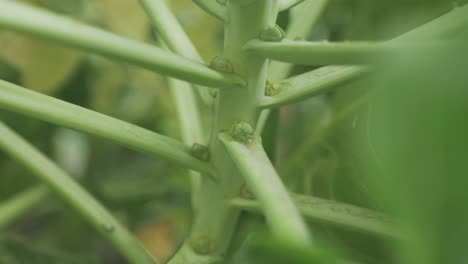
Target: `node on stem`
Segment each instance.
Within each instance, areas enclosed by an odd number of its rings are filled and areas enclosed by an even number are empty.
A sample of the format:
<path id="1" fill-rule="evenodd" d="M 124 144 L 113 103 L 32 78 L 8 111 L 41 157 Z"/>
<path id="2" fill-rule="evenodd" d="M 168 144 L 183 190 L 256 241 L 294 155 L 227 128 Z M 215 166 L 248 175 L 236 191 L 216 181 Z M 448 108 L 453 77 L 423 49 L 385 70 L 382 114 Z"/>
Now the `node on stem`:
<path id="1" fill-rule="evenodd" d="M 252 139 L 254 135 L 254 130 L 251 125 L 247 123 L 242 121 L 237 121 L 231 128 L 229 132 L 229 133 L 234 140 L 244 143 L 249 143 Z"/>
<path id="2" fill-rule="evenodd" d="M 202 236 L 193 239 L 189 242 L 191 247 L 194 252 L 200 255 L 207 255 L 213 252 L 215 246 L 213 242 L 207 237 Z"/>
<path id="3" fill-rule="evenodd" d="M 277 83 L 269 81 L 267 81 L 266 84 L 265 91 L 265 95 L 268 96 L 273 96 L 277 94 L 281 91 L 281 86 Z"/>
<path id="4" fill-rule="evenodd" d="M 210 67 L 215 70 L 222 72 L 231 73 L 235 72 L 231 63 L 228 59 L 218 56 L 216 56 L 210 63 Z"/>
<path id="5" fill-rule="evenodd" d="M 282 40 L 286 35 L 284 31 L 280 26 L 276 25 L 275 26 L 269 27 L 260 33 L 259 38 L 264 41 L 273 42 L 278 42 Z"/>
<path id="6" fill-rule="evenodd" d="M 204 161 L 208 161 L 210 157 L 210 155 L 208 147 L 204 145 L 196 143 L 195 142 L 192 146 L 190 151 L 191 155 L 195 157 L 200 160 Z"/>

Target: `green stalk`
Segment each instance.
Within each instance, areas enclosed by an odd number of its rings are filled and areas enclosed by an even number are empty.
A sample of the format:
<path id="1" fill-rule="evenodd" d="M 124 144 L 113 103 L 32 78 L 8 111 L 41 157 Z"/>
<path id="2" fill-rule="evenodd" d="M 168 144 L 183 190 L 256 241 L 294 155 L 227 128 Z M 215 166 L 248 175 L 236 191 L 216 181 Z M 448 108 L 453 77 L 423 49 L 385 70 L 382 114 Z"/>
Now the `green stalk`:
<path id="1" fill-rule="evenodd" d="M 58 15 L 14 1 L 0 1 L 0 27 L 68 46 L 86 51 L 92 52 L 118 60 L 136 65 L 180 79 L 198 84 L 223 88 L 237 88 L 244 83 L 236 76 L 218 72 L 200 63 L 162 50 L 153 46 L 125 38 L 65 17 Z"/>
<path id="2" fill-rule="evenodd" d="M 292 10 L 291 14 L 290 23 L 286 31 L 286 38 L 291 39 L 307 39 L 316 24 L 329 0 L 307 0 Z M 271 81 L 283 80 L 288 76 L 293 66 L 293 64 L 277 62 L 278 61 L 272 61 L 269 66 L 268 75 L 268 79 Z M 259 134 L 262 132 L 270 113 L 270 109 L 262 109 L 256 128 L 256 130 Z"/>
<path id="3" fill-rule="evenodd" d="M 424 42 L 418 43 L 397 42 L 393 41 L 380 43 L 376 42 L 320 42 L 298 41 L 284 40 L 280 42 L 268 42 L 257 40 L 252 40 L 244 46 L 245 49 L 254 53 L 257 55 L 274 60 L 302 65 L 332 65 L 369 64 L 378 62 L 378 57 L 391 56 L 408 48 L 413 48 L 433 46 Z"/>
<path id="4" fill-rule="evenodd" d="M 203 63 L 202 58 L 176 18 L 166 4 L 164 0 L 140 0 L 140 2 L 149 17 L 151 22 L 158 32 L 159 33 L 158 37 L 161 37 L 170 50 L 180 55 L 194 60 Z M 209 93 L 209 88 L 194 85 L 194 86 L 200 95 L 201 99 L 207 104 L 212 104 L 213 98 Z"/>
<path id="5" fill-rule="evenodd" d="M 38 186 L 32 187 L 15 195 L 7 200 L 0 203 L 0 231 L 4 229 L 18 218 L 31 211 L 34 207 L 48 196 L 49 192 L 47 187 L 40 185 L 42 186 Z"/>
<path id="6" fill-rule="evenodd" d="M 220 134 L 220 137 L 227 149 L 234 162 L 238 167 L 246 182 L 249 189 L 258 200 L 269 224 L 274 234 L 280 238 L 292 242 L 303 244 L 308 244 L 311 240 L 306 226 L 304 222 L 281 180 L 279 176 L 276 172 L 259 142 L 260 138 L 252 138 L 250 142 L 246 143 L 238 142 L 226 134 Z"/>
<path id="7" fill-rule="evenodd" d="M 291 195 L 296 206 L 304 217 L 309 220 L 341 227 L 348 229 L 375 235 L 387 238 L 398 238 L 397 234 L 391 227 L 391 223 L 386 216 L 378 212 L 363 208 L 330 200 L 302 195 Z M 236 198 L 229 203 L 233 206 L 245 210 L 258 213 L 263 213 L 261 203 L 255 200 Z"/>
<path id="8" fill-rule="evenodd" d="M 303 2 L 305 0 L 278 0 L 278 9 L 279 11 L 283 11 L 293 7 Z"/>
<path id="9" fill-rule="evenodd" d="M 204 135 L 202 131 L 201 122 L 198 109 L 196 105 L 195 97 L 189 83 L 178 80 L 172 78 L 168 78 L 168 85 L 176 106 L 182 141 L 188 145 L 192 145 L 196 143 L 200 144 L 204 142 Z M 200 187 L 201 175 L 194 171 L 189 171 L 189 175 L 191 179 L 192 190 L 191 194 L 193 207 L 197 206 L 196 205 L 197 194 Z"/>
<path id="10" fill-rule="evenodd" d="M 17 160 L 21 163 L 59 195 L 75 209 L 105 238 L 120 252 L 125 256 L 130 263 L 147 264 L 153 264 L 157 261 L 143 248 L 138 240 L 125 228 L 97 201 L 68 175 L 36 149 L 4 124 L 0 122 L 0 148 Z"/>
<path id="11" fill-rule="evenodd" d="M 202 128 L 202 124 L 198 109 L 196 105 L 196 100 L 192 90 L 189 83 L 172 78 L 168 78 L 168 84 L 171 94 L 176 106 L 177 114 L 180 126 L 181 136 L 182 141 L 188 145 L 191 145 L 195 143 L 203 144 L 205 142 L 204 135 Z"/>
<path id="12" fill-rule="evenodd" d="M 75 105 L 38 93 L 32 91 L 10 83 L 6 82 L 0 80 L 0 108 L 16 112 L 48 122 L 98 136 L 121 144 L 132 149 L 167 159 L 192 169 L 212 175 L 214 174 L 213 168 L 209 164 L 194 157 L 190 154 L 189 147 L 174 139 L 164 136 L 158 134 L 137 126 Z"/>
<path id="13" fill-rule="evenodd" d="M 323 93 L 332 91 L 340 86 L 363 77 L 372 69 L 367 66 L 328 66 L 286 79 L 275 84 L 279 88 L 280 92 L 273 96 L 265 96 L 258 107 L 263 108 L 271 108 L 300 101 L 307 98 Z"/>
<path id="14" fill-rule="evenodd" d="M 266 97 L 260 104 L 260 108 L 278 107 L 279 106 L 304 100 L 317 94 L 314 90 L 318 89 L 324 91 L 336 88 L 335 87 L 348 82 L 342 79 L 354 80 L 368 74 L 369 70 L 362 66 L 352 66 L 348 67 L 336 66 L 326 66 L 318 70 L 305 73 L 294 78 L 291 82 L 297 82 L 298 86 L 290 89 L 285 89 L 285 93 L 292 93 L 283 95 L 281 91 L 276 95 L 272 97 Z M 399 36 L 390 41 L 406 41 L 443 40 L 452 39 L 465 32 L 468 25 L 468 5 L 457 8 L 421 26 Z M 300 92 L 301 89 L 306 89 L 304 93 Z M 283 81 L 287 84 L 291 79 Z M 316 88 L 314 83 L 318 83 Z M 302 79 L 305 81 L 297 81 Z M 311 93 L 306 91 L 312 91 Z"/>
<path id="15" fill-rule="evenodd" d="M 223 56 L 232 65 L 234 72 L 247 81 L 247 86 L 241 89 L 224 89 L 220 90 L 216 100 L 215 118 L 209 147 L 211 156 L 211 162 L 219 173 L 217 182 L 209 181 L 203 178 L 197 201 L 204 206 L 195 208 L 195 217 L 192 232 L 187 242 L 190 247 L 185 247 L 172 259 L 170 263 L 183 263 L 182 259 L 187 255 L 185 248 L 190 248 L 201 257 L 209 255 L 216 256 L 221 256 L 225 254 L 236 226 L 240 211 L 228 205 L 225 200 L 237 197 L 241 189 L 243 179 L 225 148 L 218 138 L 218 132 L 228 130 L 239 119 L 252 125 L 256 123 L 259 113 L 257 107 L 259 100 L 263 97 L 268 63 L 265 59 L 253 56 L 242 49 L 246 42 L 258 36 L 266 28 L 274 26 L 277 13 L 276 1 L 266 0 L 249 1 L 239 0 L 229 0 L 226 6 L 230 23 L 225 24 L 225 47 Z"/>
<path id="16" fill-rule="evenodd" d="M 308 38 L 321 15 L 323 10 L 326 6 L 330 0 L 305 0 L 300 6 L 292 10 L 291 19 L 290 23 L 286 31 L 285 38 L 290 39 L 306 39 Z M 268 79 L 275 81 L 285 79 L 291 70 L 294 64 L 282 63 L 274 61 L 270 63 L 269 70 L 269 74 Z"/>
<path id="17" fill-rule="evenodd" d="M 192 1 L 209 14 L 217 18 L 223 22 L 227 23 L 228 21 L 228 16 L 226 10 L 226 8 L 220 4 L 215 0 L 192 0 Z"/>

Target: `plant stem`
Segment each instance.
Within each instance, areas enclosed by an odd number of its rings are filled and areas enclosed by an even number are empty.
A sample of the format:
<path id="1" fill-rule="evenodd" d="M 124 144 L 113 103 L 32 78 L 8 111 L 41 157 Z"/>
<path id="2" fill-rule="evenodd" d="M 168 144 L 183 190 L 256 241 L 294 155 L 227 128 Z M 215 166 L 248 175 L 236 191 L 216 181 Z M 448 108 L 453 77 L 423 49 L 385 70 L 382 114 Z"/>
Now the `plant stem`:
<path id="1" fill-rule="evenodd" d="M 367 66 L 328 66 L 286 79 L 277 83 L 280 89 L 279 93 L 273 96 L 265 96 L 259 106 L 261 108 L 271 108 L 300 101 L 307 98 L 323 93 L 331 91 L 342 85 L 363 77 L 372 69 Z"/>
<path id="2" fill-rule="evenodd" d="M 176 106 L 179 122 L 182 141 L 188 145 L 192 145 L 196 143 L 204 143 L 204 134 L 202 131 L 202 124 L 200 118 L 198 109 L 195 104 L 195 97 L 189 83 L 178 80 L 172 78 L 168 78 L 168 85 Z M 191 179 L 192 191 L 191 193 L 193 208 L 196 204 L 197 194 L 200 187 L 201 175 L 194 171 L 188 171 Z"/>
<path id="3" fill-rule="evenodd" d="M 391 227 L 391 223 L 386 216 L 378 212 L 363 208 L 330 200 L 308 196 L 295 194 L 297 195 L 292 195 L 293 201 L 303 216 L 310 220 L 343 227 L 348 229 L 376 235 L 388 238 L 394 238 L 398 237 L 396 232 Z M 255 212 L 262 213 L 262 210 L 260 202 L 254 200 L 239 198 L 235 198 L 230 203 L 231 205 L 244 210 Z"/>
<path id="4" fill-rule="evenodd" d="M 213 168 L 209 164 L 194 157 L 190 154 L 189 147 L 174 139 L 164 136 L 158 134 L 137 126 L 75 105 L 38 93 L 32 91 L 0 80 L 0 108 L 16 112 L 59 125 L 101 137 L 121 144 L 132 149 L 167 159 L 182 165 L 188 168 L 207 173 L 209 175 L 214 175 Z"/>
<path id="5" fill-rule="evenodd" d="M 200 207 L 195 208 L 195 217 L 191 235 L 187 242 L 195 252 L 201 255 L 210 255 L 221 256 L 225 254 L 236 226 L 239 214 L 239 210 L 231 207 L 226 203 L 226 199 L 231 199 L 238 196 L 242 186 L 243 180 L 222 143 L 218 138 L 218 132 L 227 130 L 237 121 L 241 120 L 254 126 L 259 114 L 257 106 L 259 99 L 263 97 L 266 80 L 267 60 L 254 56 L 242 50 L 242 46 L 248 41 L 255 38 L 266 28 L 274 26 L 277 13 L 276 1 L 266 0 L 249 1 L 229 0 L 226 6 L 230 22 L 225 25 L 225 48 L 223 57 L 230 61 L 236 74 L 247 80 L 247 87 L 240 89 L 221 89 L 217 97 L 215 118 L 209 148 L 212 157 L 211 161 L 219 173 L 217 182 L 209 181 L 203 178 L 198 200 Z M 184 253 L 180 251 L 170 263 L 176 263 Z"/>
<path id="6" fill-rule="evenodd" d="M 33 207 L 43 200 L 50 194 L 46 186 L 42 186 L 33 187 L 19 193 L 12 197 L 7 200 L 0 203 L 0 230 L 4 229 L 18 218 L 26 213 L 30 212 Z"/>
<path id="7" fill-rule="evenodd" d="M 202 58 L 176 18 L 166 4 L 164 0 L 140 0 L 141 4 L 148 15 L 152 24 L 158 31 L 159 35 L 170 50 L 178 54 L 196 61 L 203 63 Z M 196 89 L 200 95 L 201 99 L 207 104 L 212 104 L 213 98 L 209 93 L 209 88 L 195 85 Z"/>
<path id="8" fill-rule="evenodd" d="M 316 24 L 329 0 L 306 0 L 298 7 L 294 8 L 291 12 L 290 24 L 286 30 L 286 38 L 291 39 L 307 39 Z M 268 79 L 271 81 L 283 80 L 288 76 L 293 66 L 293 64 L 277 62 L 278 61 L 272 61 L 269 66 L 268 75 Z M 261 134 L 270 114 L 270 109 L 262 109 L 256 128 L 257 133 Z"/>
<path id="9" fill-rule="evenodd" d="M 307 0 L 298 7 L 292 10 L 293 11 L 291 15 L 290 22 L 286 30 L 286 34 L 285 38 L 290 39 L 307 39 L 316 24 L 329 0 Z M 294 64 L 283 63 L 272 61 L 269 67 L 269 72 L 268 76 L 269 80 L 276 81 L 280 80 L 285 79 L 291 70 Z"/>
<path id="10" fill-rule="evenodd" d="M 260 108 L 278 107 L 279 106 L 304 100 L 312 96 L 316 95 L 315 90 L 318 89 L 322 91 L 347 83 L 344 79 L 351 80 L 359 78 L 368 74 L 369 70 L 359 66 L 351 66 L 347 67 L 337 66 L 327 66 L 319 69 L 323 74 L 313 77 L 317 72 L 312 71 L 304 74 L 296 80 L 300 78 L 309 79 L 305 82 L 298 82 L 302 84 L 306 84 L 304 89 L 311 91 L 310 95 L 306 90 L 302 96 L 298 96 L 300 88 L 296 89 L 291 87 L 290 94 L 283 97 L 282 91 L 273 97 L 266 97 L 260 105 Z M 389 41 L 402 41 L 443 40 L 452 39 L 467 31 L 468 19 L 468 5 L 456 8 L 450 12 L 421 26 L 399 36 Z M 307 85 L 307 82 L 311 83 L 311 86 Z M 314 86 L 317 82 L 317 87 Z"/>
<path id="11" fill-rule="evenodd" d="M 180 79 L 198 84 L 223 88 L 237 88 L 245 83 L 236 76 L 218 72 L 200 63 L 162 50 L 153 46 L 125 38 L 85 24 L 14 1 L 0 1 L 0 27 L 40 38 L 83 50 L 95 53 L 136 65 Z"/>
<path id="12" fill-rule="evenodd" d="M 278 9 L 279 11 L 283 11 L 293 7 L 303 2 L 305 0 L 278 0 Z"/>
<path id="13" fill-rule="evenodd" d="M 155 259 L 143 248 L 137 239 L 126 229 L 98 202 L 85 190 L 78 184 L 73 179 L 36 149 L 4 124 L 0 122 L 0 148 L 20 162 L 65 200 L 74 208 L 99 232 L 132 263 L 144 264 L 145 263 L 151 264 L 156 263 Z"/>
<path id="14" fill-rule="evenodd" d="M 252 40 L 244 46 L 245 49 L 254 53 L 257 55 L 274 60 L 302 65 L 311 65 L 315 66 L 322 65 L 333 65 L 368 64 L 377 63 L 379 58 L 387 56 L 391 56 L 408 48 L 412 48 L 432 46 L 424 42 L 420 43 L 394 42 L 339 42 L 335 43 L 329 42 L 320 42 L 298 41 L 284 40 L 280 42 L 268 42 L 257 40 Z"/>
<path id="15" fill-rule="evenodd" d="M 226 10 L 226 8 L 220 4 L 215 0 L 191 0 L 198 6 L 209 14 L 217 18 L 223 22 L 227 23 L 228 22 L 228 18 Z"/>
<path id="16" fill-rule="evenodd" d="M 311 240 L 306 226 L 298 212 L 279 176 L 273 167 L 257 138 L 252 139 L 249 143 L 244 143 L 236 141 L 226 134 L 220 134 L 220 137 L 226 147 L 228 152 L 240 171 L 246 181 L 247 185 L 255 197 L 259 200 L 261 207 L 274 234 L 281 238 L 291 242 L 308 244 Z"/>

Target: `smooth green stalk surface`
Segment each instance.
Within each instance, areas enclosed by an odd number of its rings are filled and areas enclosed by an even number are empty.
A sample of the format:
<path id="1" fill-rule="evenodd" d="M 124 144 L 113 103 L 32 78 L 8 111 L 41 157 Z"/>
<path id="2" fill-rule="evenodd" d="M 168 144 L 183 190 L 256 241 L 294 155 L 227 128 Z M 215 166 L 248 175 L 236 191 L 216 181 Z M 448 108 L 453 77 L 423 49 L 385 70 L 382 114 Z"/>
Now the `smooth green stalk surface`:
<path id="1" fill-rule="evenodd" d="M 228 16 L 226 10 L 226 8 L 220 4 L 215 0 L 192 0 L 192 1 L 209 14 L 217 18 L 223 22 L 227 23 L 228 21 Z"/>
<path id="2" fill-rule="evenodd" d="M 200 117 L 199 114 L 198 109 L 195 104 L 196 100 L 189 83 L 178 80 L 172 78 L 168 78 L 168 85 L 174 101 L 175 103 L 178 117 L 182 141 L 187 144 L 191 145 L 204 143 L 204 134 L 202 130 Z M 196 195 L 200 187 L 200 174 L 194 171 L 189 171 L 192 187 L 192 204 L 196 206 Z"/>
<path id="3" fill-rule="evenodd" d="M 4 124 L 0 122 L 0 148 L 20 162 L 66 201 L 84 217 L 91 225 L 132 263 L 139 264 L 153 264 L 157 261 L 143 248 L 138 240 L 125 228 L 97 201 L 84 189 L 62 170 L 31 145 Z"/>
<path id="4" fill-rule="evenodd" d="M 391 228 L 392 224 L 385 215 L 371 210 L 362 208 L 355 206 L 338 202 L 304 195 L 291 195 L 295 204 L 304 217 L 310 220 L 330 224 L 348 229 L 385 237 L 393 238 L 397 237 L 397 233 Z M 250 211 L 262 213 L 263 211 L 259 202 L 255 200 L 236 198 L 230 202 L 233 206 Z"/>
<path id="5" fill-rule="evenodd" d="M 0 231 L 4 229 L 18 218 L 26 213 L 32 211 L 30 210 L 50 194 L 46 186 L 36 186 L 28 189 L 19 193 L 5 201 L 0 202 Z"/>
<path id="6" fill-rule="evenodd" d="M 329 42 L 320 42 L 298 41 L 284 40 L 280 42 L 268 42 L 257 40 L 252 40 L 243 48 L 258 55 L 274 60 L 303 65 L 325 65 L 336 64 L 340 65 L 359 64 L 369 64 L 378 62 L 378 57 L 389 56 L 408 48 L 413 48 L 422 46 L 426 47 L 427 44 L 418 43 L 420 44 L 393 41 L 380 43 L 372 42 L 339 42 L 335 43 Z"/>
<path id="7" fill-rule="evenodd" d="M 278 0 L 278 9 L 279 11 L 283 11 L 288 9 L 303 2 L 305 0 Z"/>
<path id="8" fill-rule="evenodd" d="M 87 51 L 92 52 L 129 63 L 133 64 L 177 78 L 199 84 L 221 88 L 239 88 L 244 82 L 235 76 L 215 71 L 203 64 L 165 51 L 159 48 L 133 40 L 127 39 L 106 31 L 46 11 L 13 1 L 0 1 L 0 28 L 8 29 Z"/>
<path id="9" fill-rule="evenodd" d="M 292 201 L 288 193 L 279 176 L 276 172 L 259 142 L 259 138 L 253 138 L 248 142 L 245 143 L 236 141 L 227 134 L 220 134 L 220 137 L 227 149 L 246 181 L 247 185 L 259 202 L 263 212 L 274 234 L 289 241 L 297 243 L 307 243 L 312 242 L 306 226 L 296 207 Z"/>
<path id="10" fill-rule="evenodd" d="M 101 137 L 121 144 L 132 149 L 167 159 L 182 165 L 188 168 L 207 173 L 210 175 L 214 174 L 212 167 L 207 163 L 195 158 L 190 154 L 189 147 L 174 139 L 160 135 L 132 124 L 56 99 L 0 80 L 0 108 L 6 109 L 59 125 Z"/>
<path id="11" fill-rule="evenodd" d="M 203 63 L 202 58 L 176 18 L 170 10 L 165 1 L 159 0 L 139 0 L 148 15 L 151 22 L 158 32 L 158 37 L 161 37 L 170 50 L 180 55 Z M 211 104 L 213 100 L 212 96 L 209 93 L 209 88 L 205 87 L 195 86 L 195 87 L 206 104 Z M 187 91 L 187 93 L 193 93 L 188 91 Z"/>
<path id="12" fill-rule="evenodd" d="M 292 10 L 291 11 L 291 15 L 290 22 L 286 31 L 285 38 L 294 40 L 299 39 L 306 40 L 311 33 L 313 29 L 320 17 L 329 0 L 306 0 L 301 4 Z M 293 64 L 276 62 L 275 60 L 270 63 L 268 76 L 269 80 L 274 81 L 281 80 L 287 77 L 293 66 Z"/>
<path id="13" fill-rule="evenodd" d="M 273 96 L 265 96 L 260 104 L 259 108 L 268 108 L 277 107 L 286 104 L 297 102 L 310 97 L 323 93 L 331 91 L 342 85 L 358 79 L 362 77 L 372 69 L 368 66 L 328 66 L 292 77 L 276 83 L 280 89 L 279 93 Z"/>
<path id="14" fill-rule="evenodd" d="M 286 31 L 285 39 L 307 39 L 320 17 L 329 0 L 306 0 L 297 7 L 291 10 L 291 15 L 290 22 Z M 289 74 L 294 65 L 289 63 L 284 63 L 276 61 L 271 61 L 269 66 L 268 75 L 268 79 L 273 82 L 285 79 Z M 262 132 L 270 114 L 270 108 L 262 110 L 255 130 L 260 134 Z"/>

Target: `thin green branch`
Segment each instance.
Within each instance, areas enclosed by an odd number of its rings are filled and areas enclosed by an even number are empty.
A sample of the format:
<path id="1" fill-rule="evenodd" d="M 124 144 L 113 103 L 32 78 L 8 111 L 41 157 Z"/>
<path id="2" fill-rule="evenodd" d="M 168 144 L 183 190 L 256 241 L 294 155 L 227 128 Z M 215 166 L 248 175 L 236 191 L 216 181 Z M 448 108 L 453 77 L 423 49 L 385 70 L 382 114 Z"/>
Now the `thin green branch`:
<path id="1" fill-rule="evenodd" d="M 176 106 L 177 113 L 179 122 L 182 141 L 188 145 L 192 145 L 196 143 L 200 144 L 205 142 L 202 129 L 202 125 L 198 109 L 195 103 L 195 96 L 189 84 L 185 82 L 171 78 L 168 78 L 168 85 Z M 193 206 L 195 207 L 197 194 L 200 187 L 201 176 L 199 173 L 192 171 L 188 171 L 191 179 L 192 191 L 191 193 Z"/>
<path id="2" fill-rule="evenodd" d="M 9 225 L 22 216 L 28 212 L 35 206 L 49 195 L 48 187 L 42 185 L 33 187 L 32 187 L 15 195 L 7 200 L 0 203 L 0 231 L 4 229 Z"/>
<path id="3" fill-rule="evenodd" d="M 260 202 L 260 204 L 266 216 L 268 223 L 275 234 L 282 238 L 293 242 L 308 243 L 311 241 L 307 228 L 297 209 L 283 184 L 268 158 L 261 145 L 258 138 L 251 138 L 249 143 L 245 143 L 236 141 L 228 134 L 223 133 L 219 135 L 229 154 L 240 171 L 250 189 Z"/>
<path id="4" fill-rule="evenodd" d="M 255 128 L 255 132 L 260 135 L 262 135 L 261 134 L 265 128 L 268 121 L 268 119 L 270 115 L 271 109 L 264 109 L 260 112 Z"/>
<path id="5" fill-rule="evenodd" d="M 323 9 L 325 8 L 329 1 L 330 0 L 307 0 L 298 7 L 292 10 L 291 19 L 290 23 L 286 31 L 286 39 L 307 39 L 311 33 L 318 20 L 322 14 Z M 270 63 L 268 76 L 269 80 L 277 81 L 286 78 L 294 64 L 282 63 L 274 61 Z"/>
<path id="6" fill-rule="evenodd" d="M 156 260 L 143 248 L 138 240 L 124 227 L 97 201 L 68 175 L 40 152 L 4 124 L 0 122 L 0 148 L 20 162 L 65 200 L 75 209 L 120 252 L 132 263 L 156 263 Z"/>
<path id="7" fill-rule="evenodd" d="M 304 217 L 312 221 L 316 221 L 342 227 L 347 229 L 390 238 L 394 238 L 398 237 L 396 232 L 391 227 L 392 223 L 384 214 L 363 208 L 330 200 L 297 194 L 292 196 L 295 204 Z M 260 202 L 255 200 L 239 198 L 235 198 L 229 203 L 234 206 L 249 211 L 262 213 Z"/>
<path id="8" fill-rule="evenodd" d="M 283 11 L 291 8 L 303 2 L 305 0 L 278 0 L 278 9 L 279 11 Z"/>
<path id="9" fill-rule="evenodd" d="M 268 108 L 275 107 L 290 103 L 296 102 L 322 93 L 331 91 L 344 84 L 362 77 L 367 73 L 371 71 L 371 68 L 367 66 L 327 66 L 290 78 L 284 80 L 276 83 L 280 90 L 278 94 L 274 96 L 265 96 L 260 104 L 260 108 Z"/>
<path id="10" fill-rule="evenodd" d="M 351 80 L 355 80 L 368 74 L 371 69 L 361 66 L 351 66 L 347 67 L 339 66 L 327 66 L 318 70 L 309 72 L 286 80 L 283 83 L 294 82 L 302 79 L 305 81 L 297 82 L 297 87 L 286 89 L 271 97 L 265 97 L 258 107 L 263 108 L 275 107 L 304 100 L 310 97 L 318 94 L 315 90 L 328 91 Z M 442 40 L 455 38 L 462 33 L 467 31 L 468 19 L 468 5 L 459 7 L 444 15 L 395 38 L 390 41 L 399 41 Z"/>
<path id="11" fill-rule="evenodd" d="M 207 163 L 195 158 L 190 154 L 189 147 L 176 140 L 150 131 L 126 122 L 89 110 L 15 85 L 0 80 L 0 108 L 16 112 L 36 118 L 41 120 L 101 137 L 121 144 L 132 149 L 167 159 L 192 169 L 212 175 L 213 171 L 212 167 Z"/>
<path id="12" fill-rule="evenodd" d="M 245 45 L 244 49 L 263 57 L 278 61 L 303 65 L 311 65 L 315 66 L 322 65 L 340 65 L 363 64 L 369 64 L 378 62 L 378 58 L 391 55 L 407 48 L 412 48 L 421 46 L 425 47 L 429 45 L 426 43 L 388 42 L 375 43 L 369 42 L 320 42 L 298 41 L 284 40 L 280 42 L 269 42 L 258 40 L 252 40 Z"/>
<path id="13" fill-rule="evenodd" d="M 172 96 L 176 106 L 177 114 L 179 122 L 181 134 L 182 141 L 187 144 L 191 145 L 195 143 L 203 144 L 205 142 L 204 135 L 201 124 L 202 124 L 198 109 L 197 108 L 195 102 L 195 96 L 192 91 L 193 91 L 188 83 L 178 80 L 172 78 L 168 78 L 168 84 Z"/>
<path id="14" fill-rule="evenodd" d="M 211 15 L 217 18 L 223 22 L 226 23 L 228 22 L 228 17 L 226 9 L 223 5 L 219 4 L 217 0 L 192 0 L 193 2 L 206 12 Z"/>
<path id="15" fill-rule="evenodd" d="M 158 37 L 161 37 L 164 42 L 168 47 L 172 51 L 187 58 L 203 63 L 203 60 L 190 39 L 185 32 L 180 24 L 167 5 L 164 0 L 140 0 L 141 4 L 148 15 L 152 24 L 159 33 Z M 212 104 L 213 98 L 209 93 L 209 88 L 205 87 L 195 86 L 202 100 L 207 104 Z"/>
<path id="16" fill-rule="evenodd" d="M 203 85 L 226 88 L 227 87 L 236 87 L 243 84 L 242 80 L 236 76 L 218 72 L 200 63 L 162 50 L 156 47 L 136 41 L 124 38 L 114 34 L 85 24 L 80 22 L 14 1 L 0 1 L 0 28 L 11 30 L 86 51 L 95 53 L 162 73 L 183 80 Z"/>
<path id="17" fill-rule="evenodd" d="M 286 30 L 286 38 L 291 39 L 306 39 L 311 33 L 321 15 L 329 0 L 306 0 L 298 7 L 293 9 L 291 12 L 290 24 Z M 268 79 L 271 81 L 283 80 L 288 76 L 293 66 L 293 64 L 277 62 L 278 61 L 271 61 L 268 70 Z M 256 128 L 257 133 L 261 134 L 270 114 L 270 109 L 263 109 L 260 114 Z"/>

